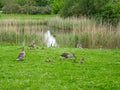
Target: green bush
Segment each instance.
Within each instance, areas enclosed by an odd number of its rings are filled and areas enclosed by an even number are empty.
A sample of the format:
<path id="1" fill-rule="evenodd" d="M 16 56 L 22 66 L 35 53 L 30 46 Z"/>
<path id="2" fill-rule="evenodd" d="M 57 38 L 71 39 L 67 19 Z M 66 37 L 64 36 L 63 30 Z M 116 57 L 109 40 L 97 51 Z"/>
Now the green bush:
<path id="1" fill-rule="evenodd" d="M 103 20 L 108 22 L 109 23 L 113 25 L 116 25 L 120 20 L 120 2 L 118 3 L 108 3 L 104 8 L 103 6 L 102 12 L 98 15 L 100 15 L 100 18 L 101 16 Z"/>
<path id="2" fill-rule="evenodd" d="M 39 13 L 42 14 L 50 14 L 51 12 L 51 8 L 48 6 L 42 6 L 44 7 L 39 7 Z"/>
<path id="3" fill-rule="evenodd" d="M 63 17 L 67 17 L 75 15 L 75 12 L 73 15 L 74 9 L 73 8 L 75 5 L 74 6 L 75 2 L 74 0 L 66 0 L 63 5 L 63 7 L 61 11 L 60 12 L 61 16 Z"/>
<path id="4" fill-rule="evenodd" d="M 63 6 L 63 1 L 65 0 L 54 0 L 52 4 L 51 3 L 52 13 L 57 14 L 59 13 Z"/>
<path id="5" fill-rule="evenodd" d="M 29 14 L 38 14 L 39 12 L 39 7 L 33 6 L 29 6 L 28 11 Z"/>
<path id="6" fill-rule="evenodd" d="M 2 9 L 3 13 L 19 13 L 20 5 L 16 4 L 8 4 L 10 5 L 5 5 Z"/>
<path id="7" fill-rule="evenodd" d="M 19 11 L 21 11 L 18 13 L 27 14 L 39 14 L 39 7 L 33 6 L 24 5 L 23 7 L 22 5 Z"/>
<path id="8" fill-rule="evenodd" d="M 115 1 L 111 0 L 66 0 L 65 2 L 64 0 L 63 8 L 61 9 L 61 13 L 60 11 L 61 16 L 65 17 L 76 16 L 87 16 L 91 18 L 92 17 L 96 17 L 96 18 L 98 21 L 101 20 L 102 17 L 102 20 L 113 25 L 117 25 L 120 20 L 120 1 L 118 0 Z"/>
<path id="9" fill-rule="evenodd" d="M 3 4 L 0 0 L 0 11 L 2 9 L 3 5 Z"/>
<path id="10" fill-rule="evenodd" d="M 21 6 L 19 10 L 19 13 L 24 14 L 28 12 L 26 11 L 28 11 L 26 7 L 29 7 L 26 5 L 22 6 Z"/>
<path id="11" fill-rule="evenodd" d="M 13 4 L 11 5 L 7 5 L 2 8 L 3 13 L 9 13 L 7 14 L 11 13 L 15 13 L 28 14 L 50 14 L 51 12 L 51 8 L 48 6 L 40 6 L 42 7 L 38 6 L 31 6 L 27 5 L 21 6 L 17 4 Z"/>

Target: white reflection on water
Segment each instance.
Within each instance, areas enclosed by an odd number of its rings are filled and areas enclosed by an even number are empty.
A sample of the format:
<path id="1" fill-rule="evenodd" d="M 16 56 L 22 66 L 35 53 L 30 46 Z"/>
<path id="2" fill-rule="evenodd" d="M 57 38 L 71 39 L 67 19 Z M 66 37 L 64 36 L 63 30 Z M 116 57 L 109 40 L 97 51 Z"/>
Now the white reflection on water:
<path id="1" fill-rule="evenodd" d="M 45 31 L 44 38 L 44 40 L 47 47 L 57 46 L 56 40 L 53 36 L 53 34 L 52 36 L 49 29 L 46 33 Z"/>

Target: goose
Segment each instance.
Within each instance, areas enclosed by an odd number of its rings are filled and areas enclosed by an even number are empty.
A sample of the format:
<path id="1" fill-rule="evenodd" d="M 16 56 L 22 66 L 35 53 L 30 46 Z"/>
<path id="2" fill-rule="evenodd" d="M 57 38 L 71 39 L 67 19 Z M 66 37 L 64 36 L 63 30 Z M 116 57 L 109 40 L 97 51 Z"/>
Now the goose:
<path id="1" fill-rule="evenodd" d="M 18 55 L 16 60 L 24 60 L 22 59 L 26 56 L 25 55 L 24 47 L 21 48 L 22 50 Z"/>
<path id="2" fill-rule="evenodd" d="M 76 58 L 77 59 L 75 55 L 72 53 L 63 53 L 59 56 L 66 58 L 74 58 L 74 62 L 76 62 Z"/>
<path id="3" fill-rule="evenodd" d="M 29 47 L 28 45 L 29 49 L 33 49 L 35 46 L 35 42 L 33 42 Z"/>

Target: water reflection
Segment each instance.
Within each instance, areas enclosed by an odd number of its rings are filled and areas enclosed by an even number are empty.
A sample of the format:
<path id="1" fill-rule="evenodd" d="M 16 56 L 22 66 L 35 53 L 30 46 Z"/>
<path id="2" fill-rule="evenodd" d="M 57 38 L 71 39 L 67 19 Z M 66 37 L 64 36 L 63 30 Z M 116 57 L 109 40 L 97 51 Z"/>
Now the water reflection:
<path id="1" fill-rule="evenodd" d="M 47 47 L 57 46 L 56 40 L 54 36 L 53 38 L 53 36 L 50 32 L 50 31 L 49 29 L 46 33 L 45 31 L 44 37 L 44 41 Z"/>

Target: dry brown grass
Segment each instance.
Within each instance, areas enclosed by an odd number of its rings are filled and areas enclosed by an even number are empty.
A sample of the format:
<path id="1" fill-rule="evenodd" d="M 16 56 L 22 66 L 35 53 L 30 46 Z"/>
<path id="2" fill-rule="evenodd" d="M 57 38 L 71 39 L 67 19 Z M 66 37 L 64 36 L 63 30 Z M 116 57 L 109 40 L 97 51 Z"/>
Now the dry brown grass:
<path id="1" fill-rule="evenodd" d="M 43 40 L 40 36 L 40 32 L 42 32 L 49 29 L 55 30 L 54 33 L 56 36 L 57 42 L 58 42 L 60 46 L 71 47 L 76 47 L 77 42 L 79 42 L 84 46 L 82 47 L 93 48 L 98 48 L 102 46 L 104 48 L 114 48 L 119 47 L 120 49 L 120 22 L 116 28 L 111 26 L 112 25 L 107 25 L 97 24 L 95 20 L 93 19 L 89 19 L 84 17 L 80 18 L 73 17 L 64 19 L 57 16 L 58 17 L 52 17 L 48 19 L 47 18 L 42 20 L 43 19 L 36 19 L 38 20 L 30 19 L 31 18 L 27 19 L 27 18 L 23 20 L 19 19 L 9 18 L 5 19 L 1 19 L 0 26 L 0 42 L 6 41 L 9 42 L 13 42 L 17 43 L 22 41 L 24 37 L 29 42 L 31 42 L 33 40 L 39 41 L 39 42 Z M 63 31 L 60 31 L 61 30 Z M 68 33 L 65 33 L 66 32 Z"/>

